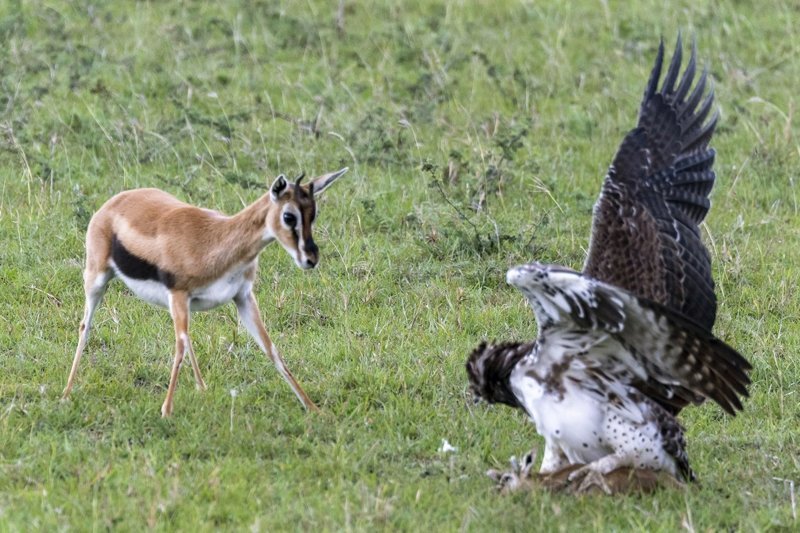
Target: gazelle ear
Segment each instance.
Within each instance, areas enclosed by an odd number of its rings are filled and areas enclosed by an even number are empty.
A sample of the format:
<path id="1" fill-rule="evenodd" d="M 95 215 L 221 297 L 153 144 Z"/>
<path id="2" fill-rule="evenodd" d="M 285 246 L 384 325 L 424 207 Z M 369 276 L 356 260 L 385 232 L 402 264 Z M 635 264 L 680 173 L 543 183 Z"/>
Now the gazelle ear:
<path id="1" fill-rule="evenodd" d="M 270 188 L 270 194 L 273 201 L 277 201 L 287 190 L 287 186 L 288 184 L 284 175 L 282 174 L 275 179 Z"/>
<path id="2" fill-rule="evenodd" d="M 325 174 L 314 179 L 309 185 L 309 189 L 316 197 L 341 176 L 350 169 L 346 167 L 334 172 Z"/>

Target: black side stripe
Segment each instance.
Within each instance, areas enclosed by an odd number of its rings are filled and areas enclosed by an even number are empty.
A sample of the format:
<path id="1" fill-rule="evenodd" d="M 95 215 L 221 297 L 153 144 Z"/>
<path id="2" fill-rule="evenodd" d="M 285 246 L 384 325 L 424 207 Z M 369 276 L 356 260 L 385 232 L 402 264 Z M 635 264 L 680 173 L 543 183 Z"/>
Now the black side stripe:
<path id="1" fill-rule="evenodd" d="M 175 277 L 173 273 L 160 269 L 155 265 L 131 253 L 121 242 L 116 235 L 112 235 L 112 256 L 113 260 L 120 272 L 126 276 L 134 279 L 158 281 L 170 289 L 174 287 L 175 283 Z"/>

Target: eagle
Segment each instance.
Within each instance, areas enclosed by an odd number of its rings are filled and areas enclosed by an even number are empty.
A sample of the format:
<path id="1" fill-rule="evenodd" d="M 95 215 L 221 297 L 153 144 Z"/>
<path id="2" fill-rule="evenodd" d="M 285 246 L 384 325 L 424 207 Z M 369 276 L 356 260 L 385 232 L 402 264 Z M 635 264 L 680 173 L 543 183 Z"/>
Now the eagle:
<path id="1" fill-rule="evenodd" d="M 506 281 L 523 293 L 538 322 L 538 338 L 532 343 L 479 344 L 466 363 L 470 389 L 475 399 L 520 408 L 530 417 L 546 443 L 539 474 L 547 475 L 575 465 L 585 465 L 569 474 L 571 481 L 604 485 L 603 477 L 620 468 L 665 471 L 681 482 L 695 479 L 687 457 L 684 430 L 676 416 L 685 406 L 711 399 L 732 416 L 742 409 L 741 398 L 748 396 L 750 362 L 711 332 L 717 307 L 709 253 L 702 241 L 699 227 L 709 211 L 715 153 L 709 144 L 718 120 L 706 67 L 696 81 L 696 43 L 681 76 L 682 44 L 679 34 L 673 56 L 659 89 L 664 59 L 663 38 L 640 107 L 637 127 L 626 134 L 608 171 L 594 207 L 589 252 L 582 273 L 559 265 L 533 263 L 510 268 Z"/>

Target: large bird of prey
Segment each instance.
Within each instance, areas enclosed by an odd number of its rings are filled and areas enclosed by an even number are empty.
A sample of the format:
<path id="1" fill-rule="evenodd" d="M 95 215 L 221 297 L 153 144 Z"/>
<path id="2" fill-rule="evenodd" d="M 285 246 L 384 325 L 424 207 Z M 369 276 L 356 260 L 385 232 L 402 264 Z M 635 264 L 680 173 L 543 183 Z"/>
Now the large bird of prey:
<path id="1" fill-rule="evenodd" d="M 750 365 L 738 352 L 711 334 L 717 310 L 709 255 L 698 230 L 710 207 L 708 196 L 714 184 L 714 150 L 708 147 L 719 116 L 713 109 L 713 89 L 707 90 L 707 69 L 694 82 L 696 70 L 695 46 L 681 77 L 682 45 L 679 35 L 673 58 L 659 87 L 664 59 L 663 40 L 640 107 L 638 125 L 626 135 L 609 169 L 595 207 L 589 253 L 582 273 L 560 266 L 533 263 L 509 269 L 506 280 L 521 291 L 532 308 L 539 327 L 538 339 L 531 343 L 481 344 L 469 357 L 466 368 L 474 397 L 520 408 L 530 416 L 546 443 L 540 473 L 551 473 L 576 463 L 587 465 L 573 473 L 570 478 L 601 477 L 620 467 L 667 471 L 680 480 L 693 480 L 685 448 L 683 429 L 675 416 L 686 405 L 710 398 L 732 415 L 743 408 L 739 398 L 748 395 Z"/>

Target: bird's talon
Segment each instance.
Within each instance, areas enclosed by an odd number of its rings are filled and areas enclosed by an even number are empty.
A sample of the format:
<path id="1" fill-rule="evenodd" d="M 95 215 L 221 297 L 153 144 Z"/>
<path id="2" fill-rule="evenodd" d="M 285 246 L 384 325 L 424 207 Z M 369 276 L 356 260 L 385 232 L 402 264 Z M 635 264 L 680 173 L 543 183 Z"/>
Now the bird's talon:
<path id="1" fill-rule="evenodd" d="M 590 492 L 592 488 L 596 487 L 602 490 L 606 495 L 611 495 L 612 491 L 608 484 L 604 475 L 598 471 L 590 470 L 585 475 L 580 485 L 577 489 L 576 492 L 580 494 L 585 494 Z"/>
<path id="2" fill-rule="evenodd" d="M 583 467 L 569 474 L 568 479 L 571 482 L 575 482 L 581 479 L 586 477 L 588 473 L 588 467 Z"/>

